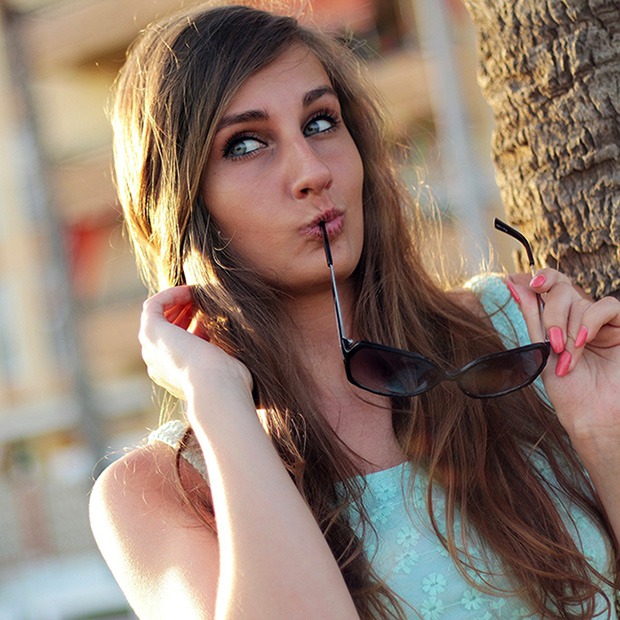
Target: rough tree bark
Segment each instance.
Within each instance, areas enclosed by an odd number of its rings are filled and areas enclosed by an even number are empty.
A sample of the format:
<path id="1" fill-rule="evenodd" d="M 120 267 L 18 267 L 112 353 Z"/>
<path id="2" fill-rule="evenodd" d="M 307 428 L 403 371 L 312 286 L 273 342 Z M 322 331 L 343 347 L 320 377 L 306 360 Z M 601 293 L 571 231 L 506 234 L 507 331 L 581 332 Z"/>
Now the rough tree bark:
<path id="1" fill-rule="evenodd" d="M 561 269 L 596 298 L 612 293 L 620 297 L 620 0 L 464 0 L 478 30 L 479 84 L 494 113 L 496 124 L 492 144 L 497 180 L 508 218 L 530 238 L 540 263 Z"/>

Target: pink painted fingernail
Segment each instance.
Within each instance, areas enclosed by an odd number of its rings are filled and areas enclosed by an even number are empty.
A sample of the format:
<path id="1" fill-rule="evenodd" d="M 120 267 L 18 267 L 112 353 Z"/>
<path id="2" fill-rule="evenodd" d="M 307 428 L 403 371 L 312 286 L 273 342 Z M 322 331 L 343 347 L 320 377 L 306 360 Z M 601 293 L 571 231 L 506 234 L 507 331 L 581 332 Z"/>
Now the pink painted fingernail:
<path id="1" fill-rule="evenodd" d="M 512 297 L 517 304 L 521 304 L 521 300 L 516 290 L 513 283 L 509 280 L 508 281 L 507 279 L 506 284 L 510 292 Z"/>
<path id="2" fill-rule="evenodd" d="M 582 347 L 586 342 L 588 335 L 588 329 L 584 326 L 582 326 L 579 331 L 575 341 L 575 347 L 578 348 Z"/>
<path id="3" fill-rule="evenodd" d="M 548 335 L 551 346 L 553 350 L 557 355 L 563 352 L 565 344 L 563 332 L 559 327 L 553 326 L 548 329 Z"/>
<path id="4" fill-rule="evenodd" d="M 572 356 L 568 351 L 564 351 L 559 357 L 556 367 L 556 375 L 561 378 L 567 374 L 572 360 Z"/>
<path id="5" fill-rule="evenodd" d="M 541 286 L 546 282 L 546 278 L 543 274 L 539 274 L 532 278 L 532 279 L 530 283 L 530 287 L 536 288 Z"/>

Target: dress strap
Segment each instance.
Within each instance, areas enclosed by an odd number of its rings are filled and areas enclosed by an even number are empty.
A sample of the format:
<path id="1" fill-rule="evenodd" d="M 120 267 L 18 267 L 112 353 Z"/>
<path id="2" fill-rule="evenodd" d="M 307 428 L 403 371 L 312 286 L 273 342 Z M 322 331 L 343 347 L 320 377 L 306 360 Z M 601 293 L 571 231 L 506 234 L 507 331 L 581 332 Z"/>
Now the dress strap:
<path id="1" fill-rule="evenodd" d="M 176 451 L 182 448 L 181 443 L 186 434 L 189 427 L 186 423 L 180 420 L 170 420 L 151 432 L 148 437 L 147 443 L 151 444 L 158 441 L 170 446 Z M 205 462 L 199 446 L 193 435 L 188 445 L 181 450 L 181 456 L 208 481 L 208 476 Z"/>

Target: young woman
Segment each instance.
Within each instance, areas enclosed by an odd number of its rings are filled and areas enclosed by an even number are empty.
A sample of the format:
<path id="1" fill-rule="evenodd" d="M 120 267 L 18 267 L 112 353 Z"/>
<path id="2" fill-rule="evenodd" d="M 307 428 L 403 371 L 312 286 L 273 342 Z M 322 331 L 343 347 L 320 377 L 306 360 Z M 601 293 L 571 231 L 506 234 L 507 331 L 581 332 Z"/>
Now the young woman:
<path id="1" fill-rule="evenodd" d="M 113 115 L 118 191 L 140 266 L 154 294 L 144 305 L 140 336 L 149 376 L 184 402 L 184 419 L 166 423 L 143 445 L 109 467 L 96 483 L 92 500 L 92 526 L 104 556 L 140 618 L 571 618 L 616 617 L 613 607 L 620 511 L 620 302 L 584 299 L 559 272 L 544 268 L 534 277 L 480 277 L 465 290 L 445 292 L 426 274 L 418 254 L 412 207 L 397 177 L 379 108 L 352 55 L 332 39 L 284 17 L 241 6 L 195 9 L 148 28 L 132 49 L 116 85 Z M 338 300 L 337 327 L 327 250 Z M 531 384 L 544 365 L 544 390 Z M 545 299 L 541 324 L 538 295 Z"/>

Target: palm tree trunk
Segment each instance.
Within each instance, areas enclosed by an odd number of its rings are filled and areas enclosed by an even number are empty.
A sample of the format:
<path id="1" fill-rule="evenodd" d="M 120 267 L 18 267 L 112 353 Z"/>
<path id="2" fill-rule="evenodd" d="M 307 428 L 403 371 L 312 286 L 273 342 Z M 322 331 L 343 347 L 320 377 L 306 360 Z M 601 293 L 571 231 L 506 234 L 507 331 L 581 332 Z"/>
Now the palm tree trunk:
<path id="1" fill-rule="evenodd" d="M 620 296 L 620 5 L 618 0 L 464 0 L 478 30 L 479 84 L 494 113 L 496 124 L 492 144 L 497 180 L 508 218 L 531 239 L 539 262 L 562 270 L 596 298 L 609 294 Z"/>

